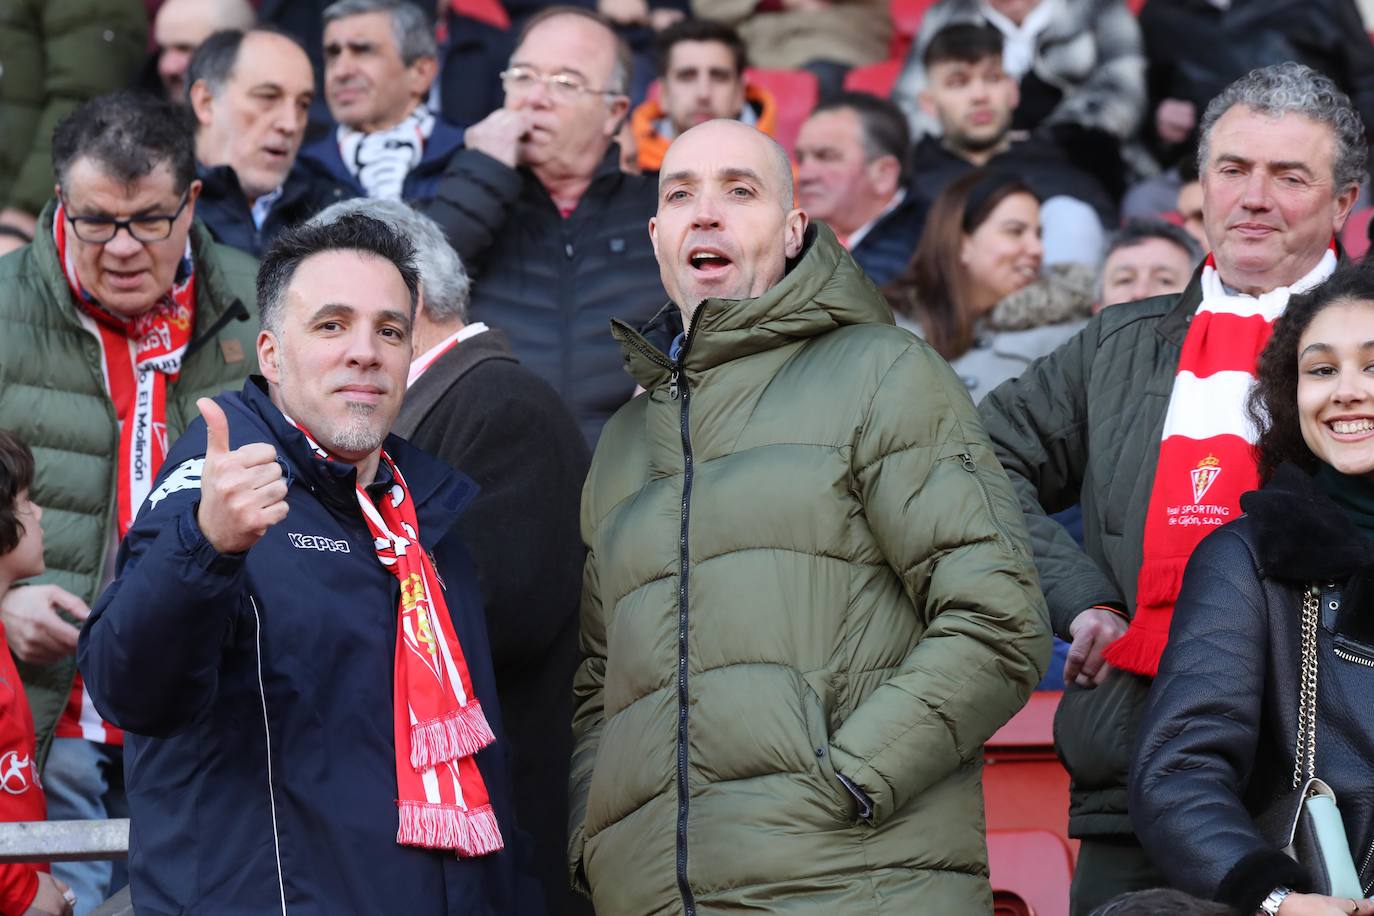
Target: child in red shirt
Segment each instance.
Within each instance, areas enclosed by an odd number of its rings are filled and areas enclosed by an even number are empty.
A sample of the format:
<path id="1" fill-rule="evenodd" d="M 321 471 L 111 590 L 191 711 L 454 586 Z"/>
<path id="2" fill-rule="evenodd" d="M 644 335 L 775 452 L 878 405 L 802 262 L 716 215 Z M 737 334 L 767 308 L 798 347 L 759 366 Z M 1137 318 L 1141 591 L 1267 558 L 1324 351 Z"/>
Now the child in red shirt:
<path id="1" fill-rule="evenodd" d="M 45 799 L 35 766 L 36 744 L 32 714 L 12 657 L 5 644 L 3 627 L 0 623 L 0 821 L 40 821 L 46 818 Z M 40 507 L 30 501 L 28 492 L 34 477 L 34 461 L 28 446 L 6 430 L 0 430 L 0 598 L 16 581 L 37 575 L 45 571 Z M 71 916 L 74 901 L 66 887 L 48 873 L 47 865 L 0 864 L 0 916 Z"/>

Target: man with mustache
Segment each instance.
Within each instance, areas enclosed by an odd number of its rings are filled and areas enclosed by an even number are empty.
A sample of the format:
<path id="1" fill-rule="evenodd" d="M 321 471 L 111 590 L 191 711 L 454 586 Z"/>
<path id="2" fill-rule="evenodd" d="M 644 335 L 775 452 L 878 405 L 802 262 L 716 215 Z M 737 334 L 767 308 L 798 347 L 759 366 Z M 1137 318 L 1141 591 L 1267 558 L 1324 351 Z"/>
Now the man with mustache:
<path id="1" fill-rule="evenodd" d="M 338 128 L 300 150 L 300 162 L 352 190 L 353 195 L 415 201 L 430 198 L 450 158 L 463 142 L 463 131 L 431 111 L 425 102 L 438 70 L 436 38 L 427 12 L 411 0 L 338 0 L 323 11 L 324 95 Z"/>
<path id="2" fill-rule="evenodd" d="M 1259 354 L 1291 295 L 1311 289 L 1331 274 L 1337 263 L 1336 239 L 1367 176 L 1365 130 L 1349 99 L 1329 78 L 1303 65 L 1286 63 L 1252 71 L 1212 100 L 1202 120 L 1198 163 L 1209 254 L 1183 292 L 1103 310 L 1079 335 L 982 400 L 979 411 L 1028 517 L 1040 577 L 1058 636 L 1072 643 L 1065 668 L 1066 692 L 1055 721 L 1056 746 L 1072 777 L 1069 832 L 1082 840 L 1072 893 L 1072 913 L 1085 914 L 1120 893 L 1164 884 L 1134 835 L 1127 806 L 1127 772 L 1141 713 L 1169 633 L 1170 618 L 1188 556 L 1204 535 L 1240 514 L 1239 496 L 1258 484 L 1245 405 Z M 1253 913 L 1270 890 L 1261 874 L 1233 887 L 1237 911 Z M 1084 550 L 1047 515 L 1082 501 Z"/>
<path id="3" fill-rule="evenodd" d="M 592 446 L 607 418 L 633 394 L 634 383 L 624 372 L 616 346 L 604 333 L 609 318 L 620 317 L 637 327 L 648 321 L 663 303 L 663 289 L 644 226 L 654 210 L 653 181 L 622 173 L 615 138 L 628 109 L 629 52 L 606 19 L 580 7 L 554 6 L 530 18 L 503 75 L 505 106 L 466 130 L 465 148 L 454 156 L 435 197 L 424 210 L 439 223 L 474 278 L 471 317 L 502 329 L 519 360 L 555 388 L 568 404 Z"/>
<path id="4" fill-rule="evenodd" d="M 521 840 L 511 816 L 508 765 L 479 593 L 456 523 L 477 489 L 471 480 L 389 434 L 405 392 L 419 282 L 411 243 L 378 220 L 357 215 L 284 233 L 265 256 L 257 279 L 263 318 L 256 348 L 262 371 L 237 392 L 198 401 L 201 418 L 171 449 L 165 471 L 121 550 L 118 577 L 94 609 L 80 644 L 81 665 L 99 709 L 129 732 L 132 895 L 138 913 L 219 916 L 246 912 L 405 913 L 409 916 L 539 914 L 538 890 L 516 881 Z"/>
<path id="5" fill-rule="evenodd" d="M 576 677 L 570 866 L 599 915 L 771 913 L 961 914 L 992 911 L 981 812 L 982 743 L 1025 702 L 1049 658 L 1048 623 L 1015 499 L 959 379 L 928 345 L 894 326 L 888 305 L 830 231 L 793 205 L 791 168 L 781 147 L 755 129 L 728 119 L 693 127 L 672 143 L 660 174 L 658 211 L 648 226 L 665 285 L 688 330 L 664 353 L 621 321 L 612 326 L 631 372 L 645 390 L 608 422 L 583 491 L 582 530 L 588 549 L 580 626 L 584 660 Z"/>
<path id="6" fill-rule="evenodd" d="M 195 217 L 198 194 L 192 139 L 179 110 L 147 94 L 119 93 L 93 99 L 62 120 L 54 131 L 52 162 L 57 195 L 40 214 L 35 242 L 0 260 L 0 423 L 32 444 L 37 460 L 33 497 L 47 508 L 46 573 L 41 582 L 8 591 L 0 606 L 9 645 L 18 660 L 33 711 L 51 818 L 62 820 L 124 816 L 122 734 L 98 715 L 75 669 L 77 626 L 109 578 L 118 544 L 148 494 L 172 439 L 194 418 L 196 399 L 239 384 L 256 366 L 249 320 L 256 313 L 252 258 L 214 241 Z M 120 881 L 121 866 L 97 861 L 59 864 L 54 870 L 77 891 L 80 913 L 98 904 Z"/>

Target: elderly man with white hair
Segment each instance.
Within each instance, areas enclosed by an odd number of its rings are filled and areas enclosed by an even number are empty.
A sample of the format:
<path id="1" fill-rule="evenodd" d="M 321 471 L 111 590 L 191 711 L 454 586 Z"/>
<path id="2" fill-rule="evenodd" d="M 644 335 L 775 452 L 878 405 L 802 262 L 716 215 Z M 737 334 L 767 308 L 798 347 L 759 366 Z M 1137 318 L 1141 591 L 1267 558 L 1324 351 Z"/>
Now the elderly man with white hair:
<path id="1" fill-rule="evenodd" d="M 577 659 L 577 615 L 584 555 L 578 524 L 580 492 L 591 457 L 575 420 L 553 388 L 518 362 L 501 331 L 468 320 L 469 276 L 435 221 L 394 200 L 356 199 L 332 205 L 313 219 L 317 223 L 329 223 L 349 213 L 363 213 L 391 224 L 415 245 L 422 289 L 413 329 L 414 346 L 407 393 L 392 431 L 471 476 L 482 488 L 459 522 L 477 567 L 503 717 L 510 746 L 519 824 L 533 836 L 536 868 L 550 912 L 566 916 L 587 911 L 584 902 L 570 890 L 564 860 L 572 706 L 570 686 Z"/>

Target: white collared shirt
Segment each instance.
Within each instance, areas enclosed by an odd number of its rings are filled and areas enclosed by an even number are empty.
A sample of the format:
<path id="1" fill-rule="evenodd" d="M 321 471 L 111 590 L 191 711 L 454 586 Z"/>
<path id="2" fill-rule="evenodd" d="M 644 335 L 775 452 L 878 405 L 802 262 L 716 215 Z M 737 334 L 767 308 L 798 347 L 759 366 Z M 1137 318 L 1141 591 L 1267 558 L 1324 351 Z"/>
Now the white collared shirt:
<path id="1" fill-rule="evenodd" d="M 411 387 L 428 368 L 450 349 L 459 343 L 482 333 L 490 329 L 482 322 L 475 322 L 465 326 L 412 360 L 407 381 L 407 388 Z"/>
<path id="2" fill-rule="evenodd" d="M 858 246 L 863 239 L 873 228 L 876 224 L 900 205 L 904 200 L 907 192 L 905 188 L 899 188 L 894 194 L 882 211 L 865 224 L 857 229 L 848 236 L 845 242 L 847 248 L 851 251 Z"/>

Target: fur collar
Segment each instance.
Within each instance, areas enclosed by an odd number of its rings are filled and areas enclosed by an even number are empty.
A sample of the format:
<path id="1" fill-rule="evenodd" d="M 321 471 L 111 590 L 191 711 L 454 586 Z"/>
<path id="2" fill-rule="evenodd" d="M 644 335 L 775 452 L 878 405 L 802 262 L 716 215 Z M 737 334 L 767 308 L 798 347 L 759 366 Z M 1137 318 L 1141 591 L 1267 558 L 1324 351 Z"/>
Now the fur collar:
<path id="1" fill-rule="evenodd" d="M 1262 576 L 1300 586 L 1312 583 L 1343 583 L 1341 609 L 1336 628 L 1341 633 L 1374 645 L 1374 543 L 1367 539 L 1305 471 L 1288 463 L 1277 468 L 1271 480 L 1261 489 L 1242 495 L 1241 506 L 1254 527 L 1255 543 Z"/>

